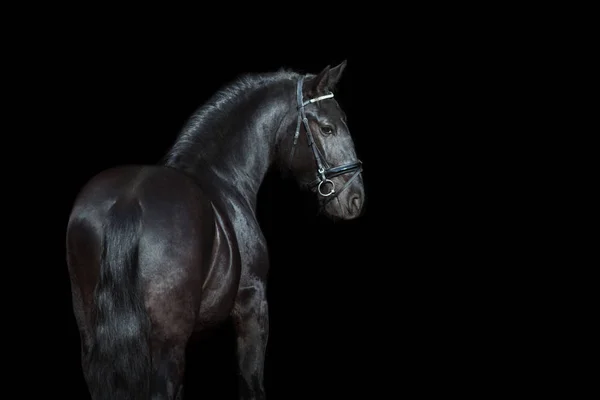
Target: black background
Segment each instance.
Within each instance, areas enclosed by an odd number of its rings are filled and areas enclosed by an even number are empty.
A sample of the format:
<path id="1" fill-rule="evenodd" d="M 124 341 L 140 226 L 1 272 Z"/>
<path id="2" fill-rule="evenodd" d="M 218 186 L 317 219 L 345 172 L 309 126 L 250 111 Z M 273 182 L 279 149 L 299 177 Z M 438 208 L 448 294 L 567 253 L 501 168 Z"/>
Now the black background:
<path id="1" fill-rule="evenodd" d="M 79 338 L 72 311 L 65 255 L 65 230 L 74 197 L 86 181 L 105 168 L 128 163 L 155 163 L 162 157 L 191 113 L 221 87 L 241 73 L 271 71 L 283 67 L 314 73 L 345 60 L 349 61 L 335 96 L 346 112 L 359 157 L 363 162 L 367 201 L 365 213 L 358 221 L 334 223 L 314 214 L 312 198 L 275 174 L 268 174 L 259 195 L 259 217 L 272 252 L 269 291 L 271 330 L 266 366 L 266 385 L 268 398 L 383 398 L 390 389 L 405 393 L 496 393 L 524 380 L 533 355 L 526 351 L 520 353 L 518 366 L 509 358 L 514 344 L 532 343 L 522 330 L 524 320 L 501 323 L 518 315 L 505 310 L 514 303 L 523 284 L 513 252 L 527 247 L 531 221 L 526 215 L 515 232 L 512 211 L 529 207 L 524 197 L 528 179 L 512 179 L 524 151 L 515 139 L 518 131 L 512 117 L 520 112 L 517 99 L 507 103 L 504 96 L 525 66 L 519 54 L 503 57 L 505 49 L 493 35 L 478 38 L 479 26 L 467 31 L 452 23 L 375 24 L 390 30 L 376 33 L 363 25 L 347 23 L 344 30 L 330 17 L 317 19 L 314 13 L 303 23 L 292 14 L 276 26 L 266 25 L 264 34 L 215 17 L 194 14 L 195 24 L 165 19 L 80 17 L 49 20 L 37 27 L 6 64 L 17 66 L 7 79 L 17 89 L 12 100 L 18 125 L 6 139 L 6 163 L 19 173 L 5 176 L 6 200 L 22 211 L 6 217 L 14 222 L 15 258 L 5 264 L 18 276 L 6 284 L 8 329 L 15 352 L 10 363 L 15 385 L 34 397 L 88 398 L 79 362 Z M 191 398 L 236 399 L 234 336 L 227 325 L 191 342 L 185 386 Z M 501 366 L 508 359 L 512 369 Z"/>

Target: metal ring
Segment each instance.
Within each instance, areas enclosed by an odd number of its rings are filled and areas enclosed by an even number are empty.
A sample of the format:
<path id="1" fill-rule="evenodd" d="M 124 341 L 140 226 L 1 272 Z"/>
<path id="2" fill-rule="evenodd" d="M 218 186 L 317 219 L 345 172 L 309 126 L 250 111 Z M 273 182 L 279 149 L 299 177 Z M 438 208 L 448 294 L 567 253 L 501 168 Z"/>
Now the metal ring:
<path id="1" fill-rule="evenodd" d="M 326 180 L 322 180 L 318 185 L 318 191 L 321 196 L 327 197 L 334 193 L 335 187 L 334 183 L 330 180 L 328 179 L 324 179 Z M 332 187 L 330 192 L 328 193 L 323 193 L 321 190 L 321 184 L 328 182 L 330 183 Z"/>

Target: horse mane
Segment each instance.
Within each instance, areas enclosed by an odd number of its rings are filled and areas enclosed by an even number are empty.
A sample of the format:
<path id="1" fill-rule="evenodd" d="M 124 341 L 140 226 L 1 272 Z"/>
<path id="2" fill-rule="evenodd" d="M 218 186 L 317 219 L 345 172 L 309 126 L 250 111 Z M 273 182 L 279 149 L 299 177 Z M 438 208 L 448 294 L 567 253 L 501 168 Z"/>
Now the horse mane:
<path id="1" fill-rule="evenodd" d="M 227 151 L 227 147 L 224 143 L 234 124 L 243 125 L 245 121 L 232 117 L 232 112 L 246 101 L 251 94 L 272 83 L 297 79 L 300 74 L 283 68 L 275 72 L 243 74 L 222 87 L 194 112 L 186 122 L 174 143 L 161 162 L 165 165 L 185 170 L 193 169 L 199 162 L 210 163 L 215 157 L 219 157 L 221 151 Z"/>

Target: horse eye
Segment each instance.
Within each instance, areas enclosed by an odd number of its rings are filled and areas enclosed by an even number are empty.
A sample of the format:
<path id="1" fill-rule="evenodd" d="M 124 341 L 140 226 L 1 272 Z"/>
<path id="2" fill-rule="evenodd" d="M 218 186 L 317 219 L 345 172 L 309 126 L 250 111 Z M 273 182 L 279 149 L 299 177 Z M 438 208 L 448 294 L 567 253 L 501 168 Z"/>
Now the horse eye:
<path id="1" fill-rule="evenodd" d="M 330 126 L 322 126 L 320 129 L 323 134 L 327 134 L 328 135 L 333 133 L 333 128 Z"/>

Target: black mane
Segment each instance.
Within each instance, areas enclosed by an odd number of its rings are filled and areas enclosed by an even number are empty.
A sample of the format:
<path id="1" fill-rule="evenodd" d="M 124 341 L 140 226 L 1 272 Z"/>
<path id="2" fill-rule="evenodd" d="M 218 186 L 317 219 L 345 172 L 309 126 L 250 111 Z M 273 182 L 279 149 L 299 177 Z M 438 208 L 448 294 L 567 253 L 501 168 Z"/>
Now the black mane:
<path id="1" fill-rule="evenodd" d="M 261 73 L 253 73 L 242 75 L 220 89 L 205 103 L 196 110 L 188 120 L 172 146 L 163 159 L 161 164 L 186 171 L 190 171 L 197 168 L 198 164 L 210 164 L 224 156 L 223 152 L 227 152 L 231 148 L 230 144 L 245 131 L 245 118 L 231 118 L 234 113 L 246 110 L 244 106 L 253 94 L 271 84 L 288 80 L 297 80 L 300 74 L 283 69 L 275 72 Z"/>

